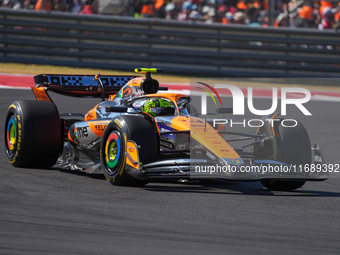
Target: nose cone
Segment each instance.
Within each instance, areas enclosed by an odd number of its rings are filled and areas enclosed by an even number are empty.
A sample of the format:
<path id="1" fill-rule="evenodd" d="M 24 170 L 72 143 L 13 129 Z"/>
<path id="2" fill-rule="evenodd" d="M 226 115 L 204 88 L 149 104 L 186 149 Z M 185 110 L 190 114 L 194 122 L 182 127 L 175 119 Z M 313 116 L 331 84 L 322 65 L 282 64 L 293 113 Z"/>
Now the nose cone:
<path id="1" fill-rule="evenodd" d="M 224 139 L 210 124 L 203 120 L 195 117 L 190 117 L 190 123 L 191 139 L 193 139 L 197 142 L 203 146 L 211 153 L 216 157 L 223 160 L 225 163 L 233 165 L 239 165 L 244 163 L 238 154 Z M 216 163 L 220 162 L 216 158 Z"/>

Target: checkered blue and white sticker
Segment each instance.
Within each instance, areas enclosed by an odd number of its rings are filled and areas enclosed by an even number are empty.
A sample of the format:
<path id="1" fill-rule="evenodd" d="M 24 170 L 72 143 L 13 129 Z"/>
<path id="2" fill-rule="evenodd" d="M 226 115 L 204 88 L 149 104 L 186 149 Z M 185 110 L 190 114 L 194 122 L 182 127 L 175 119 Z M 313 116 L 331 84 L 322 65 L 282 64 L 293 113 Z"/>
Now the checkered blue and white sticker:
<path id="1" fill-rule="evenodd" d="M 69 76 L 65 75 L 61 76 L 57 75 L 50 75 L 49 74 L 48 79 L 49 84 L 53 85 L 74 86 L 97 86 L 97 81 L 94 80 L 94 76 Z M 101 76 L 100 78 L 104 86 L 123 86 L 129 81 L 134 78 L 136 77 L 133 76 L 120 76 L 122 77 L 116 76 L 118 77 L 110 76 Z"/>

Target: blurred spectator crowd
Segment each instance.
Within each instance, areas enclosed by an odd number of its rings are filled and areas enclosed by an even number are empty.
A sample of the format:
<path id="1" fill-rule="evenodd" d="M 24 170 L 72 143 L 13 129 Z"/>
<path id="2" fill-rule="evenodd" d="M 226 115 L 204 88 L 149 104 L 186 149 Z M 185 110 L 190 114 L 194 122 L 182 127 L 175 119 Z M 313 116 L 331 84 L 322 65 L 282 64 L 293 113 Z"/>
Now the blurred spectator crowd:
<path id="1" fill-rule="evenodd" d="M 158 0 L 141 0 L 135 9 L 135 16 L 152 17 L 164 18 L 170 20 L 186 20 L 201 21 L 207 23 L 212 23 L 214 22 L 226 24 L 246 24 L 252 26 L 269 26 L 269 0 L 174 0 L 170 1 Z M 272 0 L 274 5 L 272 15 L 273 25 L 277 27 L 305 27 L 323 29 L 331 29 L 340 27 L 339 22 L 340 1 L 335 0 L 325 1 L 299 0 Z"/>
<path id="2" fill-rule="evenodd" d="M 16 10 L 25 9 L 23 10 L 50 11 L 60 11 L 77 13 L 84 14 L 92 14 L 97 13 L 98 7 L 97 9 L 98 0 L 0 0 L 1 4 L 1 8 L 11 8 Z"/>
<path id="3" fill-rule="evenodd" d="M 340 0 L 317 1 L 307 0 L 120 0 L 122 7 L 117 15 L 133 16 L 137 18 L 163 18 L 169 20 L 175 20 L 184 21 L 189 20 L 197 22 L 232 24 L 241 24 L 253 26 L 268 26 L 270 21 L 276 27 L 299 27 L 323 29 L 335 29 L 340 28 Z M 92 14 L 101 13 L 98 6 L 102 0 L 0 0 L 2 8 L 42 10 L 51 11 L 63 11 L 84 14 Z M 270 7 L 268 1 L 274 1 L 272 11 L 268 11 Z M 107 3 L 111 0 L 105 0 Z"/>

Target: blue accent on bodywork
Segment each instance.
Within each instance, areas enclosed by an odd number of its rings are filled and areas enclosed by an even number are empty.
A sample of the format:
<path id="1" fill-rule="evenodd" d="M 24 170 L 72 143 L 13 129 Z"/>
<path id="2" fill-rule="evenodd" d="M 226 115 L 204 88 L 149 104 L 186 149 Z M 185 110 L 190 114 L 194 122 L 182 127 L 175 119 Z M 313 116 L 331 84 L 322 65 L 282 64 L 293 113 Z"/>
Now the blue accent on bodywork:
<path id="1" fill-rule="evenodd" d="M 73 86 L 97 86 L 98 82 L 94 80 L 94 76 L 83 76 L 69 75 L 71 76 L 63 75 L 49 75 L 47 76 L 48 80 L 48 83 L 52 85 Z M 136 77 L 134 76 L 101 76 L 100 78 L 104 86 L 123 86 L 129 81 L 134 78 Z"/>
<path id="2" fill-rule="evenodd" d="M 174 131 L 175 129 L 166 125 L 161 123 L 157 123 L 159 128 L 160 133 L 163 132 L 167 132 Z M 163 136 L 173 140 L 176 140 L 176 138 L 175 134 L 166 134 L 168 135 L 163 135 Z"/>

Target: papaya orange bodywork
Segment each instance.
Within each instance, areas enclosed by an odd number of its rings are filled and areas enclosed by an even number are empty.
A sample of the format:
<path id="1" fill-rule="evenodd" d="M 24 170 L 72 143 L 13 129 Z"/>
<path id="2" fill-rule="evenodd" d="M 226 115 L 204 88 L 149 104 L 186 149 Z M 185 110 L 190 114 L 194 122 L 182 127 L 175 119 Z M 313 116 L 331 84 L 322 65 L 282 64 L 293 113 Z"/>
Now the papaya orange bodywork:
<path id="1" fill-rule="evenodd" d="M 127 141 L 127 148 L 126 153 L 128 154 L 126 163 L 132 167 L 138 169 L 139 171 L 139 165 L 138 150 L 135 143 L 130 141 Z"/>
<path id="2" fill-rule="evenodd" d="M 110 122 L 109 120 L 99 120 L 95 121 L 89 121 L 88 123 L 89 127 L 98 137 L 102 137 L 105 129 L 106 127 Z"/>
<path id="3" fill-rule="evenodd" d="M 39 100 L 52 101 L 46 92 L 45 88 L 43 87 L 35 88 L 37 87 L 33 87 L 31 88 L 37 100 Z"/>
<path id="4" fill-rule="evenodd" d="M 89 111 L 88 112 L 85 116 L 84 120 L 87 121 L 97 119 L 97 117 L 96 112 L 98 104 L 94 107 L 94 108 Z"/>
<path id="5" fill-rule="evenodd" d="M 117 94 L 112 94 L 114 95 L 109 95 L 108 101 L 113 101 L 115 99 L 116 95 Z"/>
<path id="6" fill-rule="evenodd" d="M 221 137 L 217 130 L 216 130 L 203 120 L 195 117 L 178 116 L 173 119 L 171 124 L 174 129 L 183 131 L 186 130 L 190 130 L 191 136 L 194 139 L 200 144 L 201 144 L 216 155 L 221 158 L 241 158 L 238 154 L 225 140 L 221 139 Z"/>

